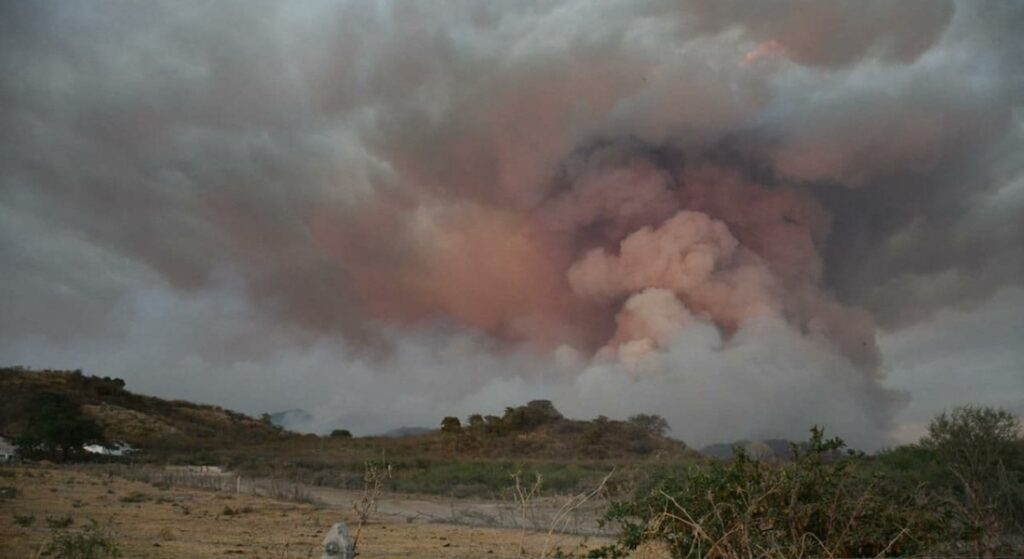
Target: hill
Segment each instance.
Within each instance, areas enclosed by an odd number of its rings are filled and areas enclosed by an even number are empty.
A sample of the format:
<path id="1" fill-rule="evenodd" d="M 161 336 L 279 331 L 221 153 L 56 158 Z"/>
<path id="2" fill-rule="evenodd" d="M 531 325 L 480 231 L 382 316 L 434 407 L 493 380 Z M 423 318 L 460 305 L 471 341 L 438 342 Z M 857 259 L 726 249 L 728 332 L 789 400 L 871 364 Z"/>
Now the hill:
<path id="1" fill-rule="evenodd" d="M 379 436 L 391 438 L 403 438 L 413 436 L 425 435 L 434 431 L 434 429 L 423 427 L 414 427 L 405 426 L 394 429 L 392 429 L 383 433 Z"/>
<path id="2" fill-rule="evenodd" d="M 665 436 L 668 426 L 660 416 L 640 415 L 622 421 L 600 416 L 589 421 L 564 418 L 548 400 L 535 400 L 523 406 L 507 407 L 502 416 L 474 414 L 463 420 L 453 417 L 442 418 L 439 429 L 403 437 L 322 437 L 303 435 L 271 444 L 220 451 L 218 462 L 246 475 L 294 480 L 317 485 L 356 489 L 362 487 L 368 462 L 389 472 L 383 486 L 392 491 L 439 494 L 455 497 L 508 497 L 513 479 L 543 480 L 544 490 L 560 493 L 590 489 L 611 471 L 617 472 L 613 483 L 629 485 L 653 471 L 666 471 L 686 462 L 698 461 L 702 458 L 682 442 Z"/>
<path id="3" fill-rule="evenodd" d="M 729 459 L 734 456 L 736 448 L 742 448 L 750 457 L 761 459 L 791 460 L 793 456 L 791 446 L 792 442 L 782 439 L 768 439 L 759 441 L 741 440 L 730 443 L 721 443 L 708 445 L 700 449 L 700 453 L 710 457 L 722 459 Z"/>
<path id="4" fill-rule="evenodd" d="M 600 416 L 589 421 L 564 418 L 548 400 L 536 400 L 522 406 L 507 408 L 502 416 L 473 414 L 463 422 L 455 417 L 438 418 L 440 428 L 419 432 L 412 430 L 401 437 L 360 437 L 300 435 L 274 425 L 270 414 L 258 419 L 216 406 L 168 400 L 131 393 L 121 379 L 85 375 L 78 371 L 31 370 L 7 367 L 0 370 L 0 433 L 13 438 L 25 434 L 41 402 L 57 400 L 100 427 L 103 438 L 126 442 L 144 451 L 131 457 L 138 462 L 217 465 L 249 476 L 355 489 L 363 486 L 367 463 L 386 464 L 390 473 L 384 485 L 388 490 L 456 496 L 502 496 L 516 474 L 528 479 L 543 478 L 546 491 L 576 491 L 591 487 L 614 469 L 618 479 L 629 479 L 650 468 L 664 468 L 700 457 L 682 442 L 665 436 L 669 425 L 659 416 L 639 415 L 623 421 Z"/>
<path id="5" fill-rule="evenodd" d="M 473 414 L 464 423 L 453 417 L 443 418 L 440 431 L 406 438 L 407 444 L 431 445 L 454 449 L 462 455 L 492 458 L 523 456 L 556 458 L 579 457 L 592 459 L 658 457 L 679 457 L 691 454 L 684 443 L 667 437 L 668 424 L 661 416 L 643 414 L 634 416 L 625 421 L 599 416 L 591 420 L 566 419 L 548 400 L 534 400 L 522 406 L 508 407 L 502 416 Z"/>
<path id="6" fill-rule="evenodd" d="M 282 439 L 294 435 L 263 421 L 220 407 L 177 400 L 173 401 L 133 393 L 125 389 L 125 381 L 115 378 L 90 376 L 78 371 L 34 370 L 18 367 L 0 368 L 0 432 L 7 436 L 19 436 L 26 432 L 34 407 L 42 396 L 58 395 L 68 399 L 87 417 L 99 424 L 106 439 L 124 441 L 138 448 L 201 448 L 241 442 L 255 443 Z"/>
<path id="7" fill-rule="evenodd" d="M 121 379 L 86 375 L 79 371 L 33 370 L 17 367 L 0 368 L 0 433 L 16 437 L 25 431 L 34 403 L 40 395 L 57 394 L 66 397 L 86 416 L 98 423 L 107 439 L 124 441 L 142 449 L 226 449 L 232 447 L 259 445 L 293 439 L 299 446 L 321 438 L 311 435 L 301 436 L 283 429 L 273 421 L 302 411 L 294 410 L 259 419 L 220 407 L 179 400 L 171 401 L 129 392 Z M 548 400 L 536 400 L 523 406 L 507 408 L 502 416 L 473 414 L 463 423 L 455 418 L 445 418 L 441 430 L 407 429 L 398 437 L 365 437 L 344 446 L 378 448 L 405 455 L 458 456 L 464 458 L 563 458 L 569 456 L 595 459 L 641 457 L 650 455 L 675 456 L 687 453 L 686 444 L 663 436 L 668 426 L 657 416 L 640 415 L 625 421 L 612 420 L 602 416 L 588 421 L 564 418 Z M 323 443 L 312 445 L 322 450 Z"/>

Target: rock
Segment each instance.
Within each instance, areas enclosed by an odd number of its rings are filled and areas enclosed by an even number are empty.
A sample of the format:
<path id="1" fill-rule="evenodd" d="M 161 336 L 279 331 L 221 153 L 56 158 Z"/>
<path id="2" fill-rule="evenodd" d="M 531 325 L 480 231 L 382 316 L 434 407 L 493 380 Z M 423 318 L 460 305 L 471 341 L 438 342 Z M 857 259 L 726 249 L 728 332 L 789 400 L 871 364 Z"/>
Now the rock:
<path id="1" fill-rule="evenodd" d="M 354 543 L 349 533 L 346 523 L 340 522 L 333 525 L 323 541 L 323 553 L 320 559 L 355 559 L 354 547 Z"/>

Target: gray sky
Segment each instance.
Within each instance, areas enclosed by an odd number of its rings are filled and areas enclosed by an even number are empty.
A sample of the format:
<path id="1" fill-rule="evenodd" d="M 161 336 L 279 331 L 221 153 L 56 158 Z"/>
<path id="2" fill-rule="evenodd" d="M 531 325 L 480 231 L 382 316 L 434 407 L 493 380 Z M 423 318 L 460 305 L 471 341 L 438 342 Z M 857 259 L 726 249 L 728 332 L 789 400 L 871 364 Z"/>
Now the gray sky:
<path id="1" fill-rule="evenodd" d="M 1024 8 L 1014 3 L 892 2 L 573 1 L 561 2 L 9 2 L 0 7 L 0 173 L 0 361 L 39 367 L 73 368 L 125 378 L 132 390 L 226 405 L 250 413 L 303 407 L 314 417 L 297 429 L 377 432 L 402 425 L 432 425 L 448 414 L 492 413 L 534 397 L 548 397 L 568 415 L 662 413 L 680 438 L 698 444 L 744 437 L 801 436 L 811 423 L 822 423 L 862 447 L 915 438 L 933 413 L 957 403 L 996 404 L 1024 413 L 1024 150 Z"/>

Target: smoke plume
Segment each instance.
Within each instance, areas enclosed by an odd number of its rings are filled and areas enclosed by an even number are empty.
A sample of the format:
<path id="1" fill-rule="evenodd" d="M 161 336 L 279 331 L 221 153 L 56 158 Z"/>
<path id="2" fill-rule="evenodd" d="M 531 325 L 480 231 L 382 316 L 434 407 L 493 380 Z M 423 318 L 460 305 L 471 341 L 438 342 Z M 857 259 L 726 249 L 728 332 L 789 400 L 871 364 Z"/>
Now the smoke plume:
<path id="1" fill-rule="evenodd" d="M 926 331 L 959 337 L 950 317 L 988 312 L 992 296 L 1024 310 L 1017 292 L 1024 277 L 1024 39 L 1024 9 L 1016 5 L 943 2 L 661 1 L 575 0 L 559 3 L 309 2 L 10 3 L 0 9 L 0 258 L 5 309 L 0 318 L 0 357 L 9 362 L 123 376 L 132 389 L 235 406 L 250 413 L 305 408 L 314 419 L 298 428 L 322 431 L 343 426 L 365 434 L 403 425 L 432 425 L 445 415 L 496 411 L 534 397 L 550 398 L 567 415 L 661 413 L 679 437 L 696 444 L 745 437 L 799 437 L 812 423 L 823 423 L 860 446 L 880 446 L 907 432 L 902 410 L 948 405 L 948 398 L 920 388 L 932 378 L 980 374 L 1024 395 L 1020 350 L 1011 342 L 990 372 L 951 371 L 949 359 L 908 360 Z"/>

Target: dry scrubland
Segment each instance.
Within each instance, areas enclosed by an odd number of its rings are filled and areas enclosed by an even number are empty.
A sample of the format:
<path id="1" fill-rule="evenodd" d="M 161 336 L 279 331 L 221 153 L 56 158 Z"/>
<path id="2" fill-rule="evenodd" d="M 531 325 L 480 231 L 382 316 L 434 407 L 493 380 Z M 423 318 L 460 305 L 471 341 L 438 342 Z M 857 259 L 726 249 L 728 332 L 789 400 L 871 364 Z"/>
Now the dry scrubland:
<path id="1" fill-rule="evenodd" d="M 844 442 L 814 427 L 808 440 L 765 455 L 745 453 L 741 445 L 732 459 L 710 459 L 663 435 L 668 427 L 661 417 L 641 414 L 620 422 L 601 416 L 587 421 L 564 418 L 549 401 L 535 400 L 496 415 L 442 418 L 440 430 L 399 439 L 356 437 L 341 429 L 327 437 L 300 435 L 273 426 L 268 416 L 257 419 L 212 406 L 166 401 L 127 392 L 122 381 L 68 372 L 0 368 L 0 431 L 16 439 L 25 458 L 78 464 L 72 467 L 0 469 L 0 557 L 33 557 L 47 544 L 99 529 L 129 557 L 317 557 L 317 545 L 333 521 L 357 524 L 356 504 L 368 487 L 384 492 L 358 546 L 362 557 L 691 557 L 700 559 L 919 556 L 1024 557 L 1024 433 L 1019 418 L 1004 410 L 966 406 L 936 415 L 921 441 L 868 455 L 845 448 Z M 123 458 L 87 456 L 81 449 L 83 441 L 121 438 L 142 451 Z M 233 473 L 167 478 L 171 464 L 207 465 Z M 594 496 L 567 516 L 556 514 L 571 495 Z M 615 540 L 547 534 L 553 526 L 578 534 L 607 535 Z"/>
<path id="2" fill-rule="evenodd" d="M 17 494 L 0 502 L 0 558 L 35 558 L 58 533 L 85 529 L 94 520 L 110 537 L 125 557 L 165 558 L 236 557 L 273 559 L 319 557 L 319 545 L 332 523 L 343 520 L 354 528 L 358 520 L 351 508 L 311 505 L 250 496 L 175 487 L 161 489 L 151 484 L 123 479 L 102 472 L 58 467 L 4 467 L 0 485 L 16 488 Z M 499 529 L 410 521 L 393 515 L 380 515 L 363 528 L 358 544 L 360 557 L 427 557 L 436 558 L 529 557 L 553 556 L 560 550 L 566 554 L 584 555 L 587 549 L 607 542 L 601 538 L 590 538 L 511 529 Z M 72 523 L 65 528 L 59 527 L 70 518 Z"/>

